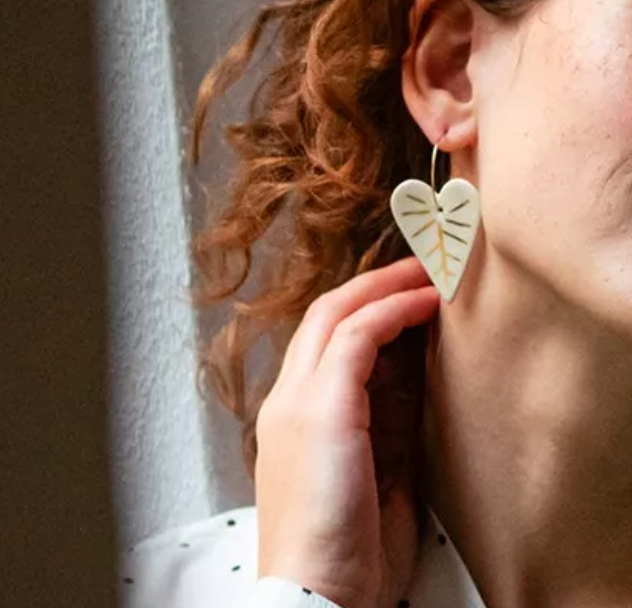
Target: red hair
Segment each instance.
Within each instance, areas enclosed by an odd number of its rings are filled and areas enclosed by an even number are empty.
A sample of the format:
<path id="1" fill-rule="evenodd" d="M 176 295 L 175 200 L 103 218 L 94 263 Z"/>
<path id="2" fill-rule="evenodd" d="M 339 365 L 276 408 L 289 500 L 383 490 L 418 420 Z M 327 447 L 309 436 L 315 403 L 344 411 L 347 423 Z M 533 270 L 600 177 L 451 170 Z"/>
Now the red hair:
<path id="1" fill-rule="evenodd" d="M 215 200 L 207 228 L 194 241 L 193 254 L 198 270 L 197 303 L 205 308 L 223 300 L 230 303 L 231 317 L 203 352 L 202 369 L 220 401 L 243 422 L 243 445 L 247 468 L 252 476 L 256 454 L 255 420 L 262 401 L 275 380 L 287 342 L 312 300 L 365 270 L 385 265 L 411 253 L 393 223 L 389 206 L 390 193 L 399 182 L 412 176 L 427 180 L 432 147 L 408 112 L 401 94 L 401 60 L 414 36 L 423 34 L 423 22 L 416 33 L 409 31 L 409 16 L 414 0 L 296 0 L 277 3 L 260 11 L 252 28 L 207 75 L 200 88 L 194 122 L 193 159 L 200 158 L 202 135 L 211 104 L 241 78 L 267 29 L 273 29 L 276 62 L 260 83 L 245 121 L 228 127 L 225 136 L 237 154 L 236 178 L 229 201 L 222 205 Z M 419 430 L 425 379 L 426 327 L 406 329 L 396 341 L 382 349 L 368 387 L 372 412 L 372 435 L 380 497 L 384 498 L 390 484 L 402 475 L 422 475 Z M 250 381 L 246 362 L 258 339 L 267 336 L 274 351 L 267 359 L 269 367 L 256 384 Z M 480 0 L 480 5 L 506 18 L 531 5 L 533 0 Z M 449 167 L 442 167 L 440 179 L 446 179 Z M 254 284 L 244 285 L 258 268 Z"/>

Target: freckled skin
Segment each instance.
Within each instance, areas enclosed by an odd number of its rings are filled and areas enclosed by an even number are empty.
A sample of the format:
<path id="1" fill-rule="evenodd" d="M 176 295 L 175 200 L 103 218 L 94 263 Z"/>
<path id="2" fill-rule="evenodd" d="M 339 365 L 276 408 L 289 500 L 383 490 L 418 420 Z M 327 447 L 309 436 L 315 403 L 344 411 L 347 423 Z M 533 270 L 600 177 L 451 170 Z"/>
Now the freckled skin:
<path id="1" fill-rule="evenodd" d="M 458 29 L 453 39 L 437 20 L 404 68 L 403 89 L 408 109 L 432 142 L 441 137 L 451 157 L 452 176 L 466 178 L 480 188 L 482 228 L 455 302 L 442 305 L 428 352 L 423 438 L 428 496 L 491 608 L 625 608 L 632 606 L 632 474 L 632 185 L 632 0 L 539 0 L 513 20 L 488 13 L 475 0 L 445 0 L 442 6 Z M 457 45 L 468 50 L 468 58 L 437 78 L 436 57 Z M 468 87 L 459 71 L 465 65 Z"/>
<path id="2" fill-rule="evenodd" d="M 548 292 L 552 291 L 583 314 L 610 320 L 619 330 L 632 333 L 632 123 L 632 2 L 628 0 L 545 0 L 515 26 L 505 27 L 481 13 L 481 25 L 474 38 L 474 53 L 468 69 L 472 77 L 479 130 L 478 172 L 486 237 L 489 244 Z"/>

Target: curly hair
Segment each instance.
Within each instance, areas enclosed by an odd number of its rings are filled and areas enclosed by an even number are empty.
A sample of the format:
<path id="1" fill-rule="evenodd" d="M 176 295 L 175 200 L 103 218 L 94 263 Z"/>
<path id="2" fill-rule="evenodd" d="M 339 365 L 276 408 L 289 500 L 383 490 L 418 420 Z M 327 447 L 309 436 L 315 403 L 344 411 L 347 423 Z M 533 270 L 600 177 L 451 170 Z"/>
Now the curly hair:
<path id="1" fill-rule="evenodd" d="M 203 133 L 212 103 L 240 79 L 266 35 L 271 34 L 274 60 L 252 97 L 247 120 L 227 127 L 225 136 L 238 157 L 231 194 L 224 206 L 212 202 L 207 228 L 194 239 L 193 256 L 198 272 L 195 300 L 201 308 L 228 301 L 231 312 L 229 320 L 205 347 L 201 360 L 205 383 L 213 388 L 219 400 L 243 422 L 243 451 L 249 475 L 253 476 L 256 456 L 255 422 L 259 408 L 278 372 L 288 340 L 312 301 L 323 293 L 372 268 L 379 267 L 411 254 L 390 216 L 389 197 L 396 184 L 412 176 L 427 180 L 432 146 L 408 113 L 401 91 L 401 62 L 410 42 L 423 35 L 424 19 L 411 31 L 409 17 L 415 0 L 289 0 L 261 9 L 252 28 L 206 76 L 200 87 L 193 128 L 192 158 L 199 161 Z M 427 327 L 405 329 L 398 339 L 380 350 L 374 372 L 367 386 L 372 410 L 372 436 L 377 479 L 381 500 L 403 472 L 421 475 L 421 454 L 418 437 L 425 381 L 423 364 L 428 342 Z M 535 0 L 477 0 L 482 7 L 503 19 L 513 19 L 533 4 Z M 245 364 L 256 343 L 265 336 L 274 349 L 264 357 L 270 366 L 255 383 Z M 441 164 L 439 182 L 449 177 L 449 165 Z"/>

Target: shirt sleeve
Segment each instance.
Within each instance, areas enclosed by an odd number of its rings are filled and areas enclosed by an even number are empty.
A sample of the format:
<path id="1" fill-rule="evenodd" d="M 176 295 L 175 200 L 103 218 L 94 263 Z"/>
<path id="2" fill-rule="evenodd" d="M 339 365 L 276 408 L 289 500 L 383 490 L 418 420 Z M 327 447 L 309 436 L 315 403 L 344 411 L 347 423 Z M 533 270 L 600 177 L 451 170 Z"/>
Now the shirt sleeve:
<path id="1" fill-rule="evenodd" d="M 296 583 L 275 577 L 263 577 L 256 582 L 248 596 L 245 608 L 341 608 L 341 607 L 318 594 L 302 587 Z"/>
<path id="2" fill-rule="evenodd" d="M 146 540 L 131 548 L 121 556 L 119 590 L 120 608 L 351 608 L 339 606 L 318 594 L 302 587 L 297 583 L 277 577 L 258 577 L 257 559 L 258 537 L 256 508 L 247 507 L 226 512 L 209 519 L 185 526 Z"/>

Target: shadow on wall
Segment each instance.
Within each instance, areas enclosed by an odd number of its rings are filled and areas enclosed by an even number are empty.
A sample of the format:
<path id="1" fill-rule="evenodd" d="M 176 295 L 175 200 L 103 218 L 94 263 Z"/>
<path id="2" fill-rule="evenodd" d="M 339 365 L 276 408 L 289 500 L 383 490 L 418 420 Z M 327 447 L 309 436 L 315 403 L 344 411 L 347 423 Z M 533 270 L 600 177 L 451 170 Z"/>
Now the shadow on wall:
<path id="1" fill-rule="evenodd" d="M 115 604 L 115 547 L 108 486 L 105 357 L 106 346 L 105 267 L 103 256 L 103 225 L 99 197 L 98 149 L 94 102 L 90 3 L 25 1 L 3 4 L 0 19 L 0 67 L 2 128 L 0 238 L 1 314 L 0 402 L 2 406 L 0 432 L 0 606 L 86 608 L 112 608 Z"/>
<path id="2" fill-rule="evenodd" d="M 261 4 L 260 0 L 244 0 L 238 3 L 231 0 L 209 0 L 200 4 L 176 2 L 171 3 L 176 51 L 176 69 L 180 109 L 183 127 L 183 142 L 189 143 L 188 125 L 193 114 L 198 87 L 207 71 L 248 27 Z M 200 168 L 187 171 L 188 189 L 187 207 L 191 218 L 190 228 L 193 235 L 204 226 L 204 213 L 207 203 L 204 191 L 222 187 L 230 170 L 231 153 L 221 139 L 221 127 L 239 116 L 244 110 L 252 89 L 248 82 L 238 83 L 225 100 L 220 101 L 215 108 L 214 119 L 206 134 L 203 159 Z M 253 488 L 245 473 L 242 461 L 240 432 L 239 425 L 216 403 L 208 403 L 211 444 L 211 484 L 218 489 L 218 511 L 254 503 Z M 220 314 L 200 314 L 197 318 L 198 327 L 202 340 L 208 340 L 218 329 Z"/>

